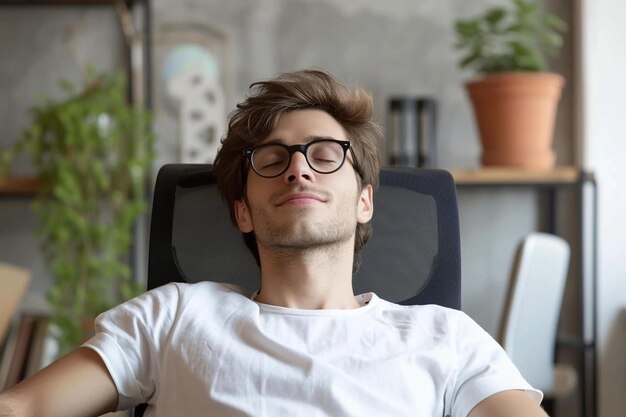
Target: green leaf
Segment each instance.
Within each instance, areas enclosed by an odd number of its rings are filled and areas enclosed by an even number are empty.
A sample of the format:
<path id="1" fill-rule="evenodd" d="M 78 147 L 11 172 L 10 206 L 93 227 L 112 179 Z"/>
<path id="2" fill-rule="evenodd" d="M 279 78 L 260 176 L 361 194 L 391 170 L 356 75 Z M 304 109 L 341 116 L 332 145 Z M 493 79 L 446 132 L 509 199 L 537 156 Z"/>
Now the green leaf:
<path id="1" fill-rule="evenodd" d="M 568 26 L 564 21 L 557 17 L 553 15 L 549 14 L 545 14 L 543 17 L 544 24 L 550 28 L 551 28 L 559 32 L 565 32 L 568 30 Z"/>
<path id="2" fill-rule="evenodd" d="M 563 40 L 561 36 L 557 33 L 553 32 L 548 32 L 542 35 L 542 39 L 547 47 L 549 52 L 553 51 L 557 51 L 561 48 L 563 44 Z"/>
<path id="3" fill-rule="evenodd" d="M 505 15 L 506 17 L 506 10 L 500 7 L 494 7 L 494 8 L 487 10 L 487 12 L 485 15 L 485 20 L 489 25 L 494 26 L 501 22 L 504 17 Z"/>
<path id="4" fill-rule="evenodd" d="M 460 66 L 464 68 L 470 66 L 472 63 L 477 62 L 475 61 L 481 57 L 480 56 L 477 52 L 474 53 L 463 58 L 460 62 Z"/>
<path id="5" fill-rule="evenodd" d="M 465 39 L 473 37 L 480 32 L 479 26 L 479 22 L 472 20 L 467 21 L 457 21 L 455 25 L 455 29 L 457 33 L 460 37 Z"/>
<path id="6" fill-rule="evenodd" d="M 539 11 L 539 4 L 532 0 L 528 1 L 518 0 L 514 0 L 515 6 L 518 13 L 523 16 L 529 16 Z"/>
<path id="7" fill-rule="evenodd" d="M 538 71 L 543 69 L 543 61 L 541 57 L 530 50 L 523 54 L 519 54 L 515 57 L 516 61 L 516 65 L 526 71 Z"/>
<path id="8" fill-rule="evenodd" d="M 502 8 L 493 8 L 488 10 L 485 16 L 485 19 L 487 23 L 491 26 L 495 26 L 500 22 L 502 21 L 506 14 L 506 11 Z"/>
<path id="9" fill-rule="evenodd" d="M 460 51 L 462 57 L 459 61 L 460 68 L 471 67 L 480 73 L 486 73 L 508 71 L 535 71 L 548 69 L 545 57 L 549 55 L 556 56 L 563 43 L 559 33 L 567 27 L 558 17 L 551 15 L 542 10 L 540 3 L 536 0 L 514 0 L 511 8 L 489 8 L 483 15 L 473 18 L 457 21 L 455 25 L 457 36 L 456 48 Z"/>

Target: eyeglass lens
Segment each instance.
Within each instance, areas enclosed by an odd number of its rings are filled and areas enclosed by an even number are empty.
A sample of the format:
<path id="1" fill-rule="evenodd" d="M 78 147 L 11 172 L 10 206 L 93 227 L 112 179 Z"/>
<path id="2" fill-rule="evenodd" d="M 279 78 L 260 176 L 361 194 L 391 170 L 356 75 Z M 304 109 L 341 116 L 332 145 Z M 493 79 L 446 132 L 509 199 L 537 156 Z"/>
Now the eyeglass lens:
<path id="1" fill-rule="evenodd" d="M 345 151 L 341 144 L 331 141 L 320 141 L 311 143 L 308 145 L 305 156 L 310 167 L 317 172 L 322 173 L 331 173 L 339 169 L 343 162 L 345 155 Z M 289 150 L 284 145 L 278 144 L 273 144 L 257 148 L 252 154 L 252 164 L 255 171 L 260 175 L 266 177 L 273 177 L 282 174 L 287 168 L 291 159 Z"/>

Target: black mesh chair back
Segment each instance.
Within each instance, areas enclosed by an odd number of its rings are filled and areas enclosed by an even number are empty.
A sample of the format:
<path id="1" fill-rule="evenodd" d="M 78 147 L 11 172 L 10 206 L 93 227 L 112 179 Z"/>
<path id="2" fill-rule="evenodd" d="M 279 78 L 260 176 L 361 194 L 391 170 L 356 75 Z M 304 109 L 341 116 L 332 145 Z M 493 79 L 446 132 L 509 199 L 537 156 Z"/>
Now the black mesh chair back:
<path id="1" fill-rule="evenodd" d="M 407 169 L 383 169 L 380 176 L 381 184 L 374 197 L 373 234 L 361 252 L 361 266 L 354 278 L 355 294 L 372 291 L 383 299 L 402 304 L 436 304 L 460 310 L 461 300 L 461 268 L 459 227 L 455 185 L 450 174 L 445 170 Z M 258 289 L 260 272 L 252 255 L 246 247 L 241 234 L 231 222 L 228 209 L 219 195 L 209 164 L 170 164 L 161 168 L 156 181 L 151 222 L 148 273 L 148 290 L 172 282 L 195 282 L 206 280 L 238 284 L 251 294 Z M 147 405 L 143 404 L 135 409 L 135 417 L 143 416 Z"/>
<path id="2" fill-rule="evenodd" d="M 362 265 L 354 278 L 355 294 L 372 291 L 382 298 L 401 304 L 434 304 L 459 309 L 461 281 L 459 228 L 455 186 L 450 174 L 441 170 L 411 169 L 387 169 L 381 171 L 381 185 L 375 194 L 372 237 L 361 252 Z M 154 288 L 172 281 L 189 282 L 208 280 L 237 284 L 252 294 L 259 286 L 259 269 L 252 255 L 245 246 L 241 233 L 231 223 L 228 210 L 218 193 L 210 165 L 196 164 L 171 164 L 163 167 L 158 174 L 155 190 L 151 224 L 148 275 L 148 289 Z"/>

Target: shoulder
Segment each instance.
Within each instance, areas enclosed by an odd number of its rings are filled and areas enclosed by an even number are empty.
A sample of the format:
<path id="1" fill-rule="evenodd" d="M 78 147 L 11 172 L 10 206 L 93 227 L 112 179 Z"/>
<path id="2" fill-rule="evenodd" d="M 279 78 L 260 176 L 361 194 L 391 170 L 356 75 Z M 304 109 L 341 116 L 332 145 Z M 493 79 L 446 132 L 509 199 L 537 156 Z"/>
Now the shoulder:
<path id="1" fill-rule="evenodd" d="M 150 290 L 102 314 L 102 318 L 107 317 L 114 320 L 126 316 L 144 317 L 148 322 L 157 317 L 164 318 L 177 316 L 186 311 L 216 309 L 226 305 L 248 300 L 241 289 L 232 285 L 213 282 L 204 281 L 197 283 L 183 283 L 173 282 Z"/>
<path id="2" fill-rule="evenodd" d="M 195 298 L 201 298 L 207 301 L 207 297 L 212 298 L 234 297 L 236 298 L 247 297 L 243 289 L 237 286 L 230 284 L 207 281 L 203 281 L 195 283 L 189 283 L 173 282 L 150 290 L 142 296 L 159 300 L 165 299 L 170 300 L 187 300 Z"/>
<path id="3" fill-rule="evenodd" d="M 177 310 L 223 308 L 229 305 L 244 303 L 250 301 L 244 290 L 234 285 L 209 281 L 203 281 L 195 283 L 184 283 L 174 282 L 151 290 L 146 293 L 146 298 L 153 300 L 160 304 L 168 306 Z"/>
<path id="4" fill-rule="evenodd" d="M 408 328 L 417 333 L 431 338 L 457 352 L 466 350 L 471 343 L 488 344 L 497 344 L 493 338 L 483 328 L 464 312 L 457 310 L 437 305 L 412 305 L 408 306 L 395 304 L 384 300 L 380 300 L 379 313 L 390 324 L 398 328 Z"/>
<path id="5" fill-rule="evenodd" d="M 379 308 L 382 313 L 390 317 L 396 317 L 403 320 L 407 320 L 421 324 L 429 323 L 436 327 L 442 326 L 449 330 L 452 330 L 464 325 L 468 322 L 474 322 L 471 318 L 461 311 L 433 304 L 423 305 L 402 305 L 379 299 Z"/>
<path id="6" fill-rule="evenodd" d="M 432 337 L 440 340 L 445 339 L 445 344 L 452 345 L 457 343 L 463 336 L 466 332 L 483 331 L 468 315 L 461 311 L 437 305 L 401 305 L 379 299 L 378 314 L 382 316 L 386 322 L 395 327 L 404 328 L 409 328 L 413 330 L 418 330 L 420 334 L 427 334 Z"/>

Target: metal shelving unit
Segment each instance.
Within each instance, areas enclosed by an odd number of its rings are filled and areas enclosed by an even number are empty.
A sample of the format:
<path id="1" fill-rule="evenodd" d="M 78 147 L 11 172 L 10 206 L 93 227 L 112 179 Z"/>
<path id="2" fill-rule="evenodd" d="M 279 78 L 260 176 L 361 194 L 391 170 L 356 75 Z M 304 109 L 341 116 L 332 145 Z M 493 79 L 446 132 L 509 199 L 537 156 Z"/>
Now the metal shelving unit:
<path id="1" fill-rule="evenodd" d="M 558 334 L 557 349 L 571 349 L 576 352 L 579 383 L 581 390 L 581 408 L 583 417 L 594 417 L 597 413 L 597 238 L 597 186 L 594 174 L 575 167 L 560 167 L 550 171 L 536 171 L 502 168 L 487 168 L 465 171 L 451 171 L 458 189 L 499 188 L 521 187 L 535 189 L 546 194 L 547 223 L 545 232 L 558 235 L 558 206 L 561 192 L 569 190 L 574 192 L 576 196 L 577 242 L 569 242 L 581 249 L 581 256 L 574 259 L 576 272 L 570 272 L 568 280 L 578 280 L 577 306 L 581 317 L 577 327 L 577 335 Z"/>

